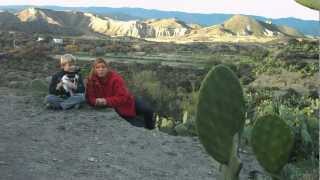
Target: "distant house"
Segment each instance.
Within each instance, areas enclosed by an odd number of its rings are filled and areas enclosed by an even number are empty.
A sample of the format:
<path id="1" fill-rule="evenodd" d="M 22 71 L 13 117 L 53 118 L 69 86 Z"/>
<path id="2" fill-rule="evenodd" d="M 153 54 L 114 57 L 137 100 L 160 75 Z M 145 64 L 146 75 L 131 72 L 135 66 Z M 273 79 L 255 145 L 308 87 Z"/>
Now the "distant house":
<path id="1" fill-rule="evenodd" d="M 63 39 L 55 38 L 53 38 L 53 42 L 56 44 L 63 44 Z"/>
<path id="2" fill-rule="evenodd" d="M 268 24 L 272 24 L 272 20 L 266 20 L 265 23 Z"/>
<path id="3" fill-rule="evenodd" d="M 45 38 L 43 37 L 38 37 L 37 41 L 40 42 L 46 41 L 45 40 Z"/>

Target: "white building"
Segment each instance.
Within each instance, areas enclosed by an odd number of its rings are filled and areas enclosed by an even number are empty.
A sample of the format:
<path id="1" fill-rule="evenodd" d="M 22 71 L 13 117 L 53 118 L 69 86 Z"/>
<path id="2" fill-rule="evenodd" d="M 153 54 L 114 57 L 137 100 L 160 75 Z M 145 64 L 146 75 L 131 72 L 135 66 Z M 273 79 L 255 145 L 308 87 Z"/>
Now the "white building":
<path id="1" fill-rule="evenodd" d="M 272 20 L 266 20 L 265 23 L 268 24 L 272 24 Z"/>
<path id="2" fill-rule="evenodd" d="M 63 44 L 63 39 L 55 38 L 53 38 L 53 42 L 56 44 Z"/>
<path id="3" fill-rule="evenodd" d="M 43 37 L 38 37 L 37 41 L 40 42 L 44 41 L 46 39 Z"/>

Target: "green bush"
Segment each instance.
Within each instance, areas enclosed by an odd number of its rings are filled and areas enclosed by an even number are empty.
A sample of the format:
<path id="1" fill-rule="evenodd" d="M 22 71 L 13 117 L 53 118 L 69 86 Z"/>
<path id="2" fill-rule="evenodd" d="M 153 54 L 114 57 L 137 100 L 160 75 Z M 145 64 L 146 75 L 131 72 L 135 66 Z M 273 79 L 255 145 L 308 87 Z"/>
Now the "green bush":
<path id="1" fill-rule="evenodd" d="M 161 84 L 157 77 L 156 73 L 151 71 L 140 71 L 142 72 L 135 73 L 131 76 L 130 87 L 130 88 L 134 93 L 135 95 L 140 96 L 141 96 L 151 103 L 154 108 L 156 111 L 160 116 L 168 116 L 168 114 L 174 115 L 176 112 L 177 101 L 176 97 L 176 93 L 165 86 L 165 85 Z"/>

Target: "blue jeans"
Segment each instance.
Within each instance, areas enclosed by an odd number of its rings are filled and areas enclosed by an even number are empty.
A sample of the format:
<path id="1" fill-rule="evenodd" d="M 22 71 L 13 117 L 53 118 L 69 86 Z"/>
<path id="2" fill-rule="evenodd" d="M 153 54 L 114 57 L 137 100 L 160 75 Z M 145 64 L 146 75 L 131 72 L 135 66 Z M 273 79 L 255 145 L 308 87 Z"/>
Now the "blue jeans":
<path id="1" fill-rule="evenodd" d="M 76 94 L 65 99 L 55 95 L 51 95 L 46 96 L 45 101 L 47 103 L 53 108 L 58 109 L 64 109 L 62 110 L 70 109 L 77 105 L 80 105 L 85 102 L 85 98 L 84 94 L 80 93 L 78 94 Z"/>

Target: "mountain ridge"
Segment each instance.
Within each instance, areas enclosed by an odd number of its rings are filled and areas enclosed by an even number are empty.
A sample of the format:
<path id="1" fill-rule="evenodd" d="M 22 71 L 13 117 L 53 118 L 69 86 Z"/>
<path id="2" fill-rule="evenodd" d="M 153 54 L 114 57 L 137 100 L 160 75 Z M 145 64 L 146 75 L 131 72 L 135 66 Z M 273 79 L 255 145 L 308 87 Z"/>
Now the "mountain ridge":
<path id="1" fill-rule="evenodd" d="M 202 28 L 189 26 L 187 23 L 176 18 L 138 20 L 122 21 L 96 14 L 73 11 L 57 11 L 49 9 L 45 9 L 30 7 L 14 14 L 7 12 L 0 13 L 0 24 L 9 21 L 13 21 L 12 25 L 1 30 L 17 30 L 29 32 L 60 34 L 63 35 L 86 35 L 94 33 L 102 34 L 108 36 L 127 36 L 144 39 L 172 41 L 203 41 L 204 37 L 210 36 L 209 39 L 212 39 L 210 35 L 213 35 L 215 40 L 219 40 L 219 36 L 223 36 L 261 38 L 265 37 L 269 38 L 294 37 L 301 37 L 304 35 L 293 28 L 283 26 L 281 27 L 273 24 L 260 21 L 249 16 L 239 15 L 235 15 L 221 24 Z M 208 29 L 208 33 L 204 32 Z"/>
<path id="2" fill-rule="evenodd" d="M 198 24 L 202 26 L 211 26 L 223 23 L 226 20 L 235 14 L 229 14 L 213 13 L 209 14 L 197 13 L 192 13 L 176 11 L 170 11 L 154 10 L 139 8 L 122 8 L 100 7 L 73 7 L 51 6 L 36 6 L 38 7 L 51 9 L 56 10 L 70 10 L 86 12 L 97 14 L 112 16 L 115 20 L 143 20 L 150 19 L 173 18 L 177 18 L 189 24 Z M 259 20 L 264 21 L 271 20 L 273 24 L 280 25 L 284 25 L 292 27 L 305 34 L 305 35 L 320 36 L 319 22 L 315 20 L 305 20 L 292 17 L 282 18 L 271 18 L 251 15 L 247 15 Z M 20 6 L 0 6 L 0 10 L 7 10 L 11 12 L 16 12 L 31 6 L 22 5 Z"/>

